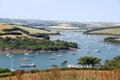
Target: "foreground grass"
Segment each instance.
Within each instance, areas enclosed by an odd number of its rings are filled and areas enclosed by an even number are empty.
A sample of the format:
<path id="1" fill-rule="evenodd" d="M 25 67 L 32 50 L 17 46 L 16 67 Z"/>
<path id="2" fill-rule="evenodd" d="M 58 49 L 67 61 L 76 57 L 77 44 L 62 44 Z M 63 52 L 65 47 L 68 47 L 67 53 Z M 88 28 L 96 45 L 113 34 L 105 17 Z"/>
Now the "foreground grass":
<path id="1" fill-rule="evenodd" d="M 9 75 L 11 73 L 6 72 L 8 73 L 0 73 L 0 77 L 5 77 Z"/>
<path id="2" fill-rule="evenodd" d="M 77 69 L 63 70 L 61 71 L 56 68 L 52 69 L 49 70 L 51 71 L 41 71 L 32 73 L 30 72 L 21 74 L 20 71 L 18 71 L 16 72 L 16 76 L 12 76 L 10 75 L 7 77 L 0 78 L 0 80 L 120 80 L 120 69 L 114 70 L 75 70 Z"/>

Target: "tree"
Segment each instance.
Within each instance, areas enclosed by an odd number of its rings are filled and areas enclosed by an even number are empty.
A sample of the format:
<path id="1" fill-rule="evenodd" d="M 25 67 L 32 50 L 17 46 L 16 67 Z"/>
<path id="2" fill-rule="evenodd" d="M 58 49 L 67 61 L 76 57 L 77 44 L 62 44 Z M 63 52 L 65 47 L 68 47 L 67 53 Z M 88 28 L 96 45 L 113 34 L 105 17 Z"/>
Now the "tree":
<path id="1" fill-rule="evenodd" d="M 111 60 L 106 60 L 105 63 L 106 67 L 111 69 L 115 69 L 120 68 L 120 55 L 115 57 Z"/>
<path id="2" fill-rule="evenodd" d="M 77 43 L 73 42 L 70 42 L 68 45 L 69 47 L 78 48 L 78 47 Z"/>
<path id="3" fill-rule="evenodd" d="M 11 38 L 10 37 L 6 37 L 4 40 L 4 42 L 7 42 L 11 40 Z"/>
<path id="4" fill-rule="evenodd" d="M 51 67 L 52 68 L 57 68 L 57 65 L 56 64 L 52 64 Z"/>
<path id="5" fill-rule="evenodd" d="M 109 68 L 110 69 L 116 68 L 115 67 L 115 62 L 112 60 L 106 60 L 105 63 L 105 67 Z"/>
<path id="6" fill-rule="evenodd" d="M 45 35 L 44 38 L 44 39 L 49 40 L 50 39 L 49 35 Z"/>
<path id="7" fill-rule="evenodd" d="M 58 40 L 58 41 L 45 40 L 43 39 L 41 40 L 32 38 L 24 37 L 17 36 L 16 38 L 7 37 L 5 38 L 0 38 L 0 49 L 4 49 L 2 50 L 6 49 L 10 49 L 10 50 L 14 49 L 29 50 L 38 51 L 42 50 L 47 51 L 53 51 L 64 50 L 68 50 L 69 48 L 69 46 L 66 46 L 70 43 L 69 42 L 63 41 Z M 46 38 L 47 39 L 50 37 Z M 72 45 L 71 47 L 73 47 Z"/>
<path id="8" fill-rule="evenodd" d="M 98 63 L 102 60 L 96 57 L 91 57 L 90 60 L 90 65 L 91 63 L 92 67 L 95 67 L 96 64 L 100 64 Z"/>
<path id="9" fill-rule="evenodd" d="M 96 64 L 100 64 L 98 63 L 102 60 L 96 57 L 90 56 L 83 56 L 85 57 L 80 57 L 78 60 L 78 64 L 80 64 L 84 67 L 82 68 L 88 68 L 86 67 L 92 65 L 90 66 L 95 67 Z"/>
<path id="10" fill-rule="evenodd" d="M 81 64 L 83 67 L 84 68 L 88 67 L 86 66 L 89 65 L 87 60 L 87 56 L 84 57 L 82 57 L 78 59 L 78 64 Z"/>

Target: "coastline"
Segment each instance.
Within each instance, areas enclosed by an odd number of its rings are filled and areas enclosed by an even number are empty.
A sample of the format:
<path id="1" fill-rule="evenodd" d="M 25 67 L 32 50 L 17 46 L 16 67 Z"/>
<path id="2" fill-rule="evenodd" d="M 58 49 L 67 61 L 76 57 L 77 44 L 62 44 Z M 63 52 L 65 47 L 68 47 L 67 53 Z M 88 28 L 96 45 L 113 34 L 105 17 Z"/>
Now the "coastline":
<path id="1" fill-rule="evenodd" d="M 0 54 L 9 54 L 7 53 L 12 54 L 16 53 L 15 54 L 28 53 L 38 53 L 43 54 L 50 53 L 63 52 L 73 51 L 81 48 L 70 48 L 65 50 L 51 51 L 47 51 L 39 50 L 35 51 L 33 50 L 29 50 L 15 49 L 12 50 L 8 49 L 3 49 L 5 50 L 0 49 Z"/>
<path id="2" fill-rule="evenodd" d="M 81 29 L 75 29 L 63 28 L 45 28 L 48 30 L 52 30 L 63 31 L 63 30 L 66 31 L 66 30 L 73 31 L 81 32 L 85 32 L 87 30 Z"/>

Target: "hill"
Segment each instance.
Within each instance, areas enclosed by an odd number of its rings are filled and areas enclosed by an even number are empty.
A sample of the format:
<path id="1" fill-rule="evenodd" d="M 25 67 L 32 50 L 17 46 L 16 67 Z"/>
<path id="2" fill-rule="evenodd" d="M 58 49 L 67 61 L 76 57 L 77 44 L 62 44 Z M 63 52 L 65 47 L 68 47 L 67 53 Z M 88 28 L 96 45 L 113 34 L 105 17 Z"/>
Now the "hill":
<path id="1" fill-rule="evenodd" d="M 78 30 L 80 28 L 78 27 L 73 27 L 69 24 L 67 23 L 64 23 L 60 24 L 56 26 L 50 26 L 46 28 L 49 29 L 63 29 L 74 30 Z"/>
<path id="2" fill-rule="evenodd" d="M 55 32 L 51 32 L 47 30 L 38 29 L 30 27 L 22 26 L 18 26 L 14 25 L 16 26 L 13 25 L 13 27 L 17 27 L 25 30 L 30 32 L 30 34 L 40 33 L 43 34 L 57 34 Z"/>
<path id="3" fill-rule="evenodd" d="M 71 25 L 68 27 L 77 28 L 80 30 L 82 29 L 83 30 L 90 29 L 88 30 L 93 29 L 102 28 L 106 27 L 115 26 L 120 26 L 120 23 L 105 22 L 76 22 L 62 21 L 52 21 L 42 20 L 28 19 L 19 19 L 5 18 L 0 18 L 0 22 L 11 24 L 21 25 L 33 27 L 42 28 L 48 28 L 46 27 L 51 28 L 55 28 L 55 26 L 58 30 L 58 26 L 60 29 L 64 29 L 64 28 L 60 28 L 59 26 L 62 24 L 66 24 Z M 63 26 L 65 27 L 65 30 L 67 28 L 68 29 L 70 28 Z"/>
<path id="4" fill-rule="evenodd" d="M 78 22 L 74 22 L 62 21 L 49 21 L 41 20 L 27 19 L 19 19 L 5 18 L 0 18 L 0 22 L 11 24 L 21 25 L 33 27 L 41 28 L 45 28 L 51 26 L 57 26 L 61 24 L 68 24 L 73 27 L 79 27 L 79 29 L 86 29 L 86 24 Z"/>
<path id="5" fill-rule="evenodd" d="M 107 28 L 105 29 L 95 30 L 88 33 L 92 34 L 101 34 L 114 35 L 120 35 L 120 27 L 115 27 L 117 28 L 113 27 L 115 28 Z"/>
<path id="6" fill-rule="evenodd" d="M 83 33 L 88 34 L 102 35 L 108 35 L 112 37 L 108 37 L 103 40 L 106 42 L 115 43 L 120 44 L 120 26 L 112 26 L 114 27 L 103 28 L 95 29 L 86 31 L 86 32 Z"/>
<path id="7" fill-rule="evenodd" d="M 6 37 L 6 36 L 10 37 L 14 37 L 13 38 L 17 36 L 24 36 L 32 38 L 31 37 L 31 33 L 32 35 L 35 34 L 45 34 L 49 35 L 54 34 L 58 34 L 54 32 L 51 32 L 47 30 L 43 29 L 45 30 L 42 29 L 30 27 L 24 26 L 12 25 L 5 23 L 0 23 L 0 34 L 1 32 L 0 36 L 2 37 Z M 21 35 L 19 35 L 15 34 L 16 33 L 21 33 Z M 14 29 L 14 28 L 19 28 L 15 30 Z M 9 33 L 13 33 L 14 32 L 14 34 L 11 34 Z M 42 36 L 41 35 L 41 37 L 42 37 Z M 44 36 L 43 35 L 43 37 L 44 37 Z"/>
<path id="8" fill-rule="evenodd" d="M 13 28 L 11 26 L 7 25 L 4 23 L 0 23 L 0 31 L 1 33 L 3 29 L 8 29 Z"/>
<path id="9" fill-rule="evenodd" d="M 42 28 L 48 26 L 55 26 L 59 23 L 56 21 L 47 21 L 41 20 L 27 19 L 20 19 L 6 18 L 0 18 L 0 22 L 11 24 L 21 25 L 28 26 L 41 27 Z"/>
<path id="10" fill-rule="evenodd" d="M 111 26 L 113 27 L 100 28 L 89 30 L 83 33 L 89 34 L 93 34 L 102 35 L 109 35 L 116 36 L 120 36 L 120 26 Z"/>
<path id="11" fill-rule="evenodd" d="M 66 50 L 71 50 L 73 48 L 77 48 L 77 43 L 73 42 L 59 41 L 61 40 L 53 41 L 49 40 L 49 35 L 53 34 L 57 34 L 59 33 L 54 33 L 49 31 L 35 28 L 15 25 L 10 25 L 5 23 L 1 23 L 0 26 L 0 51 L 3 52 L 8 51 L 17 52 L 30 51 L 34 51 L 47 52 L 51 51 Z"/>

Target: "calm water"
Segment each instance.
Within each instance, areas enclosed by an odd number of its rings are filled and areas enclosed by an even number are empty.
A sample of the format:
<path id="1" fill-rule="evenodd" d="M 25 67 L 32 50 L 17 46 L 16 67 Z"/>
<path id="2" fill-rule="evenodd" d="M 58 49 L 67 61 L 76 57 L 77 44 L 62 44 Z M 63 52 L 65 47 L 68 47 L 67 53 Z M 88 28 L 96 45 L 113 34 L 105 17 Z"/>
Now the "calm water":
<path id="1" fill-rule="evenodd" d="M 108 44 L 104 43 L 103 40 L 105 36 L 91 35 L 83 35 L 82 32 L 63 31 L 59 33 L 63 34 L 60 36 L 52 36 L 52 40 L 56 40 L 57 39 L 69 41 L 77 42 L 79 47 L 82 48 L 74 51 L 60 52 L 59 52 L 57 56 L 55 53 L 44 54 L 32 53 L 31 56 L 26 55 L 22 54 L 11 54 L 13 55 L 0 54 L 0 67 L 3 68 L 7 68 L 12 69 L 10 68 L 17 69 L 22 69 L 26 70 L 31 69 L 46 69 L 51 68 L 49 67 L 53 64 L 57 64 L 56 65 L 60 66 L 63 61 L 66 60 L 68 61 L 68 64 L 72 64 L 76 65 L 77 63 L 77 59 L 81 57 L 82 56 L 94 56 L 98 57 L 102 59 L 101 63 L 103 64 L 106 59 L 111 59 L 115 56 L 120 54 L 120 45 L 116 45 Z M 34 68 L 22 68 L 20 67 L 21 63 L 25 64 L 29 64 L 34 63 L 36 64 L 36 67 Z M 28 57 L 30 59 L 27 61 L 21 61 L 21 57 L 22 58 L 24 57 Z M 53 57 L 56 59 L 54 60 L 50 60 L 51 57 Z M 95 50 L 99 50 L 101 52 L 96 52 Z M 72 55 L 72 53 L 75 53 L 75 55 Z"/>

